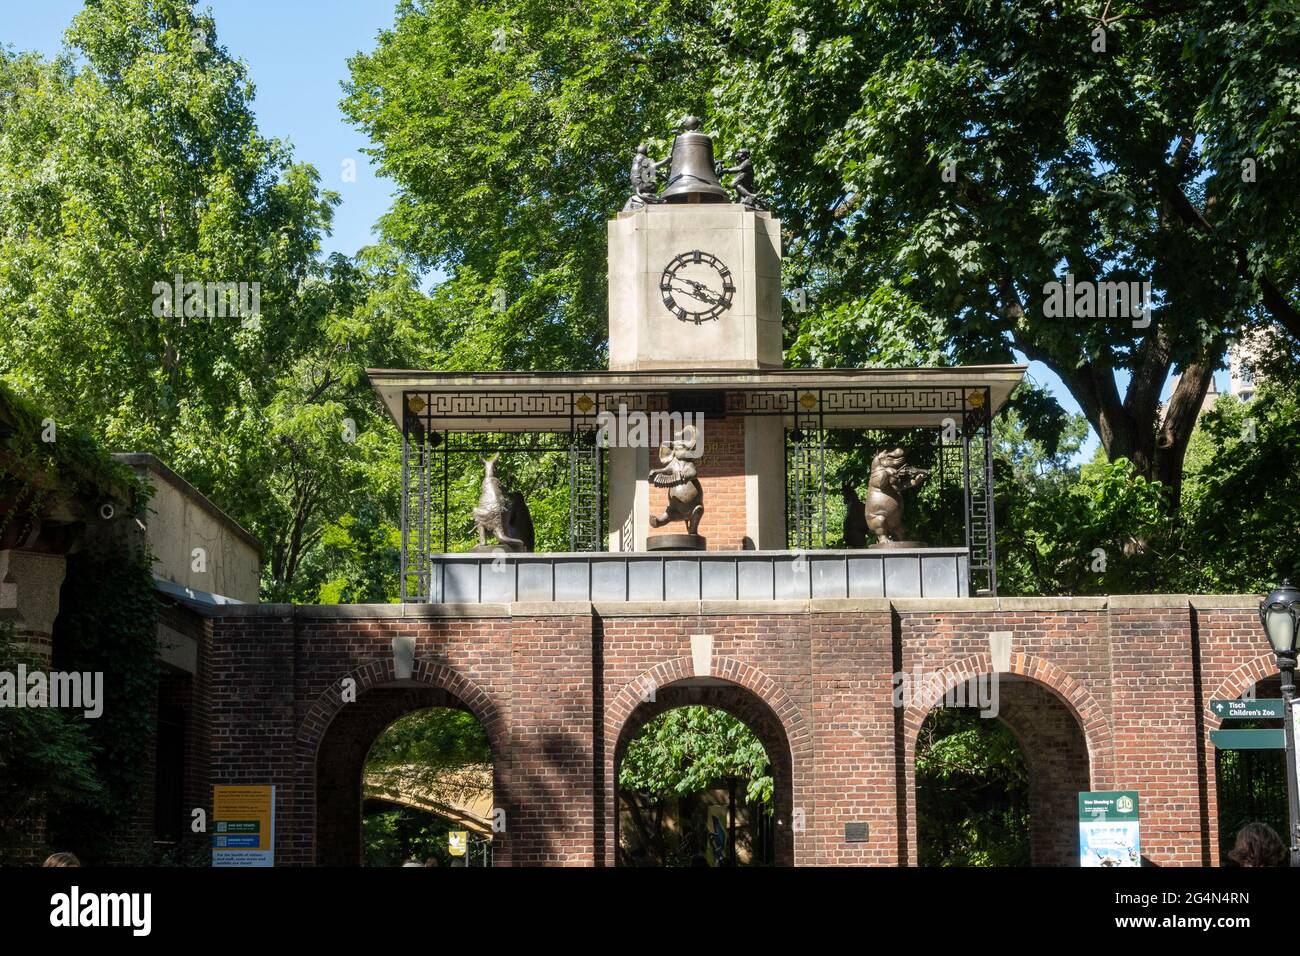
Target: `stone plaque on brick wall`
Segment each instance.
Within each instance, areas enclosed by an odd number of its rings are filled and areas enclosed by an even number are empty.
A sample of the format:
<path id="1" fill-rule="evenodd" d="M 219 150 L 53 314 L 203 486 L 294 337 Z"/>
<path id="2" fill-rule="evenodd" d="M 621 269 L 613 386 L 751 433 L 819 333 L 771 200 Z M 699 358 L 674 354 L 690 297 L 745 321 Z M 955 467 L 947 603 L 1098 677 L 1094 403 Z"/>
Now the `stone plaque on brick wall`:
<path id="1" fill-rule="evenodd" d="M 867 822 L 850 822 L 845 824 L 844 833 L 845 842 L 850 843 L 859 843 L 868 841 L 869 826 Z"/>

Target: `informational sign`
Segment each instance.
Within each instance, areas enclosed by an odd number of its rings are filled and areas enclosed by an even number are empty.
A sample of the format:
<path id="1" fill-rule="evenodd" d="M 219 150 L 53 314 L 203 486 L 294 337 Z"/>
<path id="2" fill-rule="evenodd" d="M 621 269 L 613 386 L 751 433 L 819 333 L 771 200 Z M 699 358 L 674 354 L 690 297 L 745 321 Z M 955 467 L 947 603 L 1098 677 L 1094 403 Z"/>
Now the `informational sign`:
<path id="1" fill-rule="evenodd" d="M 251 785 L 247 786 L 214 786 L 212 831 L 213 839 L 213 867 L 270 867 L 274 865 L 274 835 L 275 787 L 271 785 Z"/>
<path id="2" fill-rule="evenodd" d="M 1242 700 L 1236 699 L 1211 701 L 1211 710 L 1222 719 L 1274 719 L 1284 717 L 1284 700 L 1276 699 Z"/>
<path id="3" fill-rule="evenodd" d="M 1232 750 L 1281 749 L 1285 746 L 1284 729 L 1247 729 L 1241 730 L 1228 729 L 1210 731 L 1211 741 L 1217 749 Z"/>
<path id="4" fill-rule="evenodd" d="M 448 852 L 453 857 L 464 857 L 468 849 L 468 831 L 462 830 L 448 831 Z"/>
<path id="5" fill-rule="evenodd" d="M 1080 866 L 1085 867 L 1137 867 L 1141 864 L 1139 813 L 1137 791 L 1112 791 L 1108 792 L 1080 792 L 1078 797 L 1080 842 Z"/>

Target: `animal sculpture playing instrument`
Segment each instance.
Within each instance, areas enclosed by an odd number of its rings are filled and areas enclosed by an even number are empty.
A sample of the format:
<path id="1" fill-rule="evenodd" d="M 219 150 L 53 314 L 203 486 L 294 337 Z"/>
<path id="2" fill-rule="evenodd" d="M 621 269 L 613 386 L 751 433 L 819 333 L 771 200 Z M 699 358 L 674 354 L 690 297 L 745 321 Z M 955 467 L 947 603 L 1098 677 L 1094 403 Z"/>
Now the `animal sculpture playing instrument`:
<path id="1" fill-rule="evenodd" d="M 650 470 L 649 479 L 654 486 L 668 489 L 668 504 L 662 514 L 649 516 L 651 527 L 658 528 L 675 521 L 685 521 L 687 534 L 696 535 L 704 512 L 702 487 L 698 479 L 698 471 L 694 454 L 698 440 L 697 428 L 687 425 L 670 442 L 662 443 L 659 451 L 661 467 Z"/>
<path id="2" fill-rule="evenodd" d="M 931 472 L 907 464 L 904 451 L 900 448 L 878 452 L 873 459 L 866 501 L 861 501 L 850 484 L 845 483 L 843 490 L 846 503 L 845 542 L 849 547 L 864 547 L 868 533 L 876 536 L 878 546 L 907 543 L 903 521 L 904 507 L 903 494 L 922 485 Z"/>

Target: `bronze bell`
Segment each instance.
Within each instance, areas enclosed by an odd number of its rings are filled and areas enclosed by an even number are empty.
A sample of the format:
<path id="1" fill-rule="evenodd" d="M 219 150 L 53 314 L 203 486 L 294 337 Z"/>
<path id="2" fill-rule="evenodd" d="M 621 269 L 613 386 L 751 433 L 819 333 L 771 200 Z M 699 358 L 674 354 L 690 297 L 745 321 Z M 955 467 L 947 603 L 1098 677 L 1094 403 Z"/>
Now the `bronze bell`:
<path id="1" fill-rule="evenodd" d="M 700 120 L 694 116 L 685 118 L 682 131 L 674 140 L 671 156 L 670 174 L 666 187 L 660 195 L 662 201 L 672 203 L 693 203 L 698 202 L 723 203 L 732 201 L 717 177 L 711 137 L 698 131 Z"/>

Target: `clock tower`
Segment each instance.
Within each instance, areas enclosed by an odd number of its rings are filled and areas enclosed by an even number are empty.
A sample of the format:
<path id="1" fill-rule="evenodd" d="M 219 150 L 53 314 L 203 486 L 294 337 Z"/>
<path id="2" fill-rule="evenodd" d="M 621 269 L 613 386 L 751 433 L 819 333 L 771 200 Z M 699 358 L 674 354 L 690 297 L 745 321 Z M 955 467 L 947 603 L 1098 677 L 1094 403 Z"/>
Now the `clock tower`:
<path id="1" fill-rule="evenodd" d="M 711 137 L 697 131 L 698 121 L 688 118 L 673 145 L 671 174 L 663 194 L 638 193 L 608 226 L 609 365 L 611 370 L 684 370 L 777 368 L 782 367 L 780 222 L 754 202 L 730 202 L 716 175 Z"/>
<path id="2" fill-rule="evenodd" d="M 694 415 L 699 439 L 698 478 L 705 499 L 701 531 L 710 550 L 785 549 L 785 438 L 781 416 L 728 416 L 716 404 L 725 397 L 691 390 L 690 377 L 701 372 L 752 372 L 783 367 L 780 225 L 754 191 L 748 152 L 738 151 L 734 169 L 715 163 L 711 138 L 698 130 L 698 119 L 687 118 L 675 139 L 670 160 L 654 162 L 641 147 L 632 164 L 633 197 L 608 226 L 609 370 L 634 371 L 661 378 L 674 408 Z M 663 509 L 667 491 L 646 480 L 652 467 L 660 467 L 662 450 L 645 447 L 610 447 L 609 547 L 611 551 L 659 550 L 671 542 L 658 536 L 681 528 L 661 527 L 652 517 Z M 734 175 L 735 202 L 719 180 L 719 173 Z M 658 167 L 672 163 L 664 191 L 658 192 Z"/>

